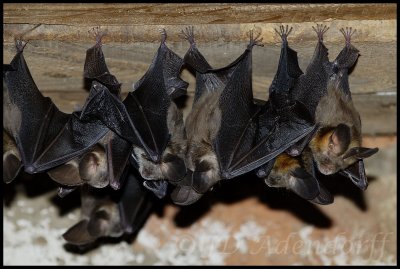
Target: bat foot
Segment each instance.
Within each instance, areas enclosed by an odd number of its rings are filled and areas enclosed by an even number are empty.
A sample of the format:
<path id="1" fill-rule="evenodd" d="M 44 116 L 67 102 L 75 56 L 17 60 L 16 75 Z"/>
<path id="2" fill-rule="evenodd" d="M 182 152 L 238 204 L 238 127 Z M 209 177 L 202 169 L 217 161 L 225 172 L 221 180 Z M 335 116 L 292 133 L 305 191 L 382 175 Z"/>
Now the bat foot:
<path id="1" fill-rule="evenodd" d="M 103 30 L 99 27 L 101 26 L 98 26 L 94 27 L 88 31 L 90 35 L 91 33 L 96 40 L 96 44 L 98 45 L 101 45 L 102 41 L 102 39 L 106 34 L 107 36 L 108 30 Z"/>
<path id="2" fill-rule="evenodd" d="M 184 29 L 186 30 L 182 30 L 181 33 L 182 37 L 187 40 L 190 44 L 191 46 L 195 46 L 194 33 L 194 28 L 193 26 L 189 26 Z"/>
<path id="3" fill-rule="evenodd" d="M 256 33 L 258 34 L 254 37 L 253 29 L 249 31 L 250 43 L 249 41 L 248 49 L 250 49 L 256 45 L 256 46 L 260 46 L 262 47 L 265 45 L 263 44 L 262 43 L 263 38 L 260 38 L 261 34 L 262 33 Z"/>
<path id="4" fill-rule="evenodd" d="M 162 28 L 160 29 L 159 30 L 159 31 L 162 37 L 161 42 L 161 43 L 165 43 L 167 38 L 167 33 L 165 29 L 166 28 Z"/>
<path id="5" fill-rule="evenodd" d="M 287 43 L 287 38 L 291 32 L 293 28 L 294 27 L 290 27 L 290 30 L 288 25 L 286 25 L 286 30 L 285 28 L 282 24 L 279 28 L 279 32 L 276 28 L 274 29 L 277 34 L 281 37 L 283 43 Z"/>
<path id="6" fill-rule="evenodd" d="M 313 30 L 317 33 L 318 39 L 321 43 L 323 40 L 323 36 L 329 29 L 330 28 L 325 25 L 321 24 L 317 24 L 317 26 L 316 27 L 312 26 Z"/>
<path id="7" fill-rule="evenodd" d="M 345 37 L 346 45 L 347 46 L 349 46 L 351 43 L 351 39 L 352 35 L 356 32 L 356 29 L 354 29 L 354 32 L 352 28 L 353 27 L 346 27 L 345 29 L 343 28 L 340 29 L 340 31 L 343 35 Z"/>

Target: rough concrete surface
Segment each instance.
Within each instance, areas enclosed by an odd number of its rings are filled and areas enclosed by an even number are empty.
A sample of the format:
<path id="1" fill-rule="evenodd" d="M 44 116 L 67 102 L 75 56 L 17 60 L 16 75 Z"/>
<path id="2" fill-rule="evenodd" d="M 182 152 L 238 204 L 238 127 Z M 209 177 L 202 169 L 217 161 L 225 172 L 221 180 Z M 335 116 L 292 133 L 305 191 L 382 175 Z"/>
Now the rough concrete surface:
<path id="1" fill-rule="evenodd" d="M 62 199 L 57 197 L 54 183 L 42 174 L 34 177 L 23 174 L 10 185 L 3 185 L 5 194 L 3 200 L 3 237 L 4 265 L 136 265 L 231 264 L 254 265 L 344 265 L 397 264 L 396 251 L 397 244 L 396 213 L 397 198 L 396 193 L 397 176 L 396 161 L 396 137 L 371 137 L 364 139 L 364 146 L 379 146 L 381 151 L 366 161 L 366 169 L 370 185 L 364 193 L 360 191 L 346 178 L 324 178 L 327 187 L 335 196 L 334 204 L 326 206 L 313 205 L 284 190 L 268 188 L 263 182 L 251 175 L 224 182 L 192 206 L 180 207 L 169 204 L 157 207 L 133 241 L 125 240 L 107 240 L 101 245 L 81 255 L 67 246 L 60 235 L 79 220 L 79 195 L 73 193 Z"/>

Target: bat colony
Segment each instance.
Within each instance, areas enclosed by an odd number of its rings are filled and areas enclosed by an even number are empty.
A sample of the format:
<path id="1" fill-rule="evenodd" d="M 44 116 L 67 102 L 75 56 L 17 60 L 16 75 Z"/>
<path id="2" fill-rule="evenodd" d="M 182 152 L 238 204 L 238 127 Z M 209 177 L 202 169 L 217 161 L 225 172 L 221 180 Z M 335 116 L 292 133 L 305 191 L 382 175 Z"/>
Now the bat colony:
<path id="1" fill-rule="evenodd" d="M 84 77 L 91 85 L 90 93 L 81 111 L 68 114 L 61 112 L 49 98 L 42 95 L 32 78 L 23 54 L 26 43 L 16 39 L 17 53 L 10 64 L 3 64 L 3 179 L 7 184 L 14 179 L 22 168 L 29 174 L 45 172 L 60 186 L 58 194 L 62 197 L 80 187 L 82 206 L 82 220 L 69 229 L 63 236 L 66 241 L 75 245 L 86 245 L 101 237 L 117 237 L 137 231 L 146 219 L 152 206 L 152 199 L 170 196 L 173 202 L 179 205 L 193 204 L 222 179 L 231 179 L 250 172 L 264 180 L 269 187 L 286 188 L 303 198 L 317 204 L 331 204 L 334 198 L 318 179 L 318 172 L 327 175 L 339 173 L 347 177 L 360 189 L 365 190 L 368 184 L 362 161 L 379 150 L 361 147 L 361 119 L 352 102 L 348 79 L 348 71 L 356 62 L 360 52 L 350 43 L 353 32 L 351 28 L 341 29 L 345 39 L 345 46 L 333 62 L 328 60 L 328 51 L 322 40 L 328 28 L 318 24 L 314 29 L 318 38 L 314 54 L 305 72 L 299 68 L 296 51 L 289 47 L 287 38 L 292 29 L 285 26 L 275 30 L 283 42 L 277 72 L 269 89 L 269 101 L 254 100 L 252 90 L 252 51 L 255 46 L 263 46 L 259 37 L 250 32 L 250 41 L 242 54 L 229 65 L 216 69 L 211 66 L 196 47 L 192 26 L 181 32 L 191 47 L 182 59 L 167 47 L 165 30 L 161 31 L 161 43 L 148 70 L 123 101 L 120 95 L 120 83 L 108 70 L 102 50 L 101 40 L 105 33 L 95 27 L 96 44 L 85 52 Z M 178 77 L 184 65 L 196 75 L 195 96 L 191 111 L 185 120 L 173 100 L 185 94 L 189 84 Z"/>

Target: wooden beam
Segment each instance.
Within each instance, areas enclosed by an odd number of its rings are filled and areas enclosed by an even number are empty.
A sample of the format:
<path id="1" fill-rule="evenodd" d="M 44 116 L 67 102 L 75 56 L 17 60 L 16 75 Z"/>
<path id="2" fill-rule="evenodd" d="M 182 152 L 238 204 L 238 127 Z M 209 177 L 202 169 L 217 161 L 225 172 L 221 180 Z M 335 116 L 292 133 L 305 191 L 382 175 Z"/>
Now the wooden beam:
<path id="1" fill-rule="evenodd" d="M 197 46 L 213 67 L 221 67 L 233 61 L 242 53 L 248 42 L 248 32 L 252 29 L 261 34 L 265 46 L 253 48 L 253 91 L 256 98 L 267 99 L 269 86 L 276 71 L 280 49 L 280 41 L 273 29 L 282 24 L 288 24 L 294 29 L 289 37 L 289 45 L 298 52 L 300 66 L 304 71 L 311 58 L 316 44 L 316 36 L 312 28 L 316 22 L 326 24 L 330 29 L 324 37 L 324 41 L 329 50 L 329 56 L 332 61 L 344 46 L 343 36 L 338 30 L 343 27 L 355 27 L 357 31 L 351 41 L 360 51 L 360 56 L 356 66 L 350 76 L 350 86 L 356 106 L 360 111 L 363 121 L 364 132 L 371 134 L 385 134 L 396 133 L 397 82 L 396 69 L 397 25 L 396 4 L 391 4 L 52 4 L 4 4 L 3 23 L 3 63 L 9 63 L 15 54 L 14 38 L 23 35 L 24 39 L 30 41 L 24 53 L 32 74 L 40 90 L 55 96 L 55 102 L 65 111 L 72 111 L 75 105 L 83 104 L 86 92 L 83 88 L 83 66 L 86 50 L 94 44 L 93 37 L 87 31 L 96 25 L 108 30 L 108 34 L 103 40 L 103 49 L 109 69 L 122 84 L 122 90 L 125 95 L 146 71 L 159 45 L 160 35 L 158 29 L 165 28 L 168 34 L 167 45 L 182 58 L 190 45 L 180 35 L 181 30 L 190 25 L 194 26 Z M 195 80 L 193 75 L 184 68 L 181 77 L 190 84 L 188 91 L 193 96 Z M 35 25 L 39 26 L 30 32 Z"/>
<path id="2" fill-rule="evenodd" d="M 212 3 L 202 4 L 83 4 L 76 3 L 72 4 L 9 4 L 4 4 L 4 12 L 3 17 L 4 23 L 33 24 L 41 23 L 46 24 L 75 25 L 81 26 L 100 25 L 168 25 L 203 24 L 223 24 L 264 23 L 270 22 L 279 23 L 287 23 L 310 22 L 341 20 L 366 20 L 397 19 L 396 4 L 216 4 Z"/>

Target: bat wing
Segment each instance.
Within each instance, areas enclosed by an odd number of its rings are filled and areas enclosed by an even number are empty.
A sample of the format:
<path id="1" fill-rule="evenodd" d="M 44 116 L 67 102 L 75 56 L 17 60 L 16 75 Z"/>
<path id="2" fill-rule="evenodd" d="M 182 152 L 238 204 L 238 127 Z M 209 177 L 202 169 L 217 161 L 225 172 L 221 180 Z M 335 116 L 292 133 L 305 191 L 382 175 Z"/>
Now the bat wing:
<path id="1" fill-rule="evenodd" d="M 163 39 L 150 67 L 144 76 L 135 84 L 133 92 L 129 93 L 125 100 L 122 102 L 116 97 L 112 95 L 106 87 L 96 81 L 93 82 L 88 101 L 82 111 L 87 115 L 96 115 L 101 118 L 102 122 L 112 130 L 125 139 L 144 150 L 148 158 L 155 162 L 159 161 L 169 140 L 170 136 L 167 124 L 167 117 L 168 109 L 171 103 L 171 97 L 180 96 L 185 92 L 188 85 L 178 77 L 183 60 L 166 46 Z"/>
<path id="2" fill-rule="evenodd" d="M 287 25 L 286 31 L 282 25 L 280 28 L 280 32 L 276 31 L 280 36 L 282 40 L 282 45 L 278 67 L 276 74 L 269 89 L 269 98 L 274 106 L 280 108 L 288 105 L 291 100 L 289 97 L 289 91 L 293 86 L 299 76 L 303 74 L 303 73 L 299 66 L 297 56 L 297 52 L 289 47 L 288 44 L 287 38 L 292 29 L 289 30 Z"/>
<path id="3" fill-rule="evenodd" d="M 76 167 L 67 162 L 86 153 L 108 133 L 109 129 L 101 123 L 101 121 L 92 116 L 76 112 L 70 115 L 60 112 L 50 98 L 43 97 L 33 80 L 23 56 L 22 46 L 17 44 L 19 50 L 10 65 L 9 71 L 3 72 L 4 84 L 3 94 L 6 98 L 4 109 L 8 114 L 4 126 L 15 140 L 27 173 L 35 173 L 58 167 L 50 173 L 56 178 L 61 179 L 56 181 L 69 186 L 79 185 L 83 183 L 76 171 Z M 126 141 L 117 137 L 111 141 L 109 146 L 117 149 L 108 151 L 111 176 L 111 184 L 114 188 L 118 187 L 118 180 L 129 156 L 131 147 Z M 71 173 L 66 179 L 66 171 Z M 85 64 L 85 69 L 92 65 Z"/>
<path id="4" fill-rule="evenodd" d="M 345 31 L 342 27 L 341 32 L 345 38 L 346 44 L 344 48 L 340 52 L 336 58 L 333 63 L 333 68 L 332 68 L 334 76 L 334 82 L 337 82 L 336 88 L 341 89 L 351 100 L 351 94 L 348 79 L 348 73 L 350 68 L 354 65 L 358 58 L 359 54 L 359 50 L 351 44 L 351 36 L 355 33 L 355 29 L 353 32 L 351 27 L 349 28 L 347 26 Z"/>
<path id="5" fill-rule="evenodd" d="M 184 57 L 184 61 L 186 65 L 193 69 L 196 73 L 196 86 L 195 91 L 194 104 L 205 92 L 222 91 L 225 87 L 227 82 L 232 74 L 233 70 L 234 70 L 235 62 L 223 68 L 217 69 L 213 69 L 204 57 L 197 48 L 194 40 L 194 36 L 193 27 L 188 27 L 184 33 L 185 38 L 190 42 L 190 47 Z"/>
<path id="6" fill-rule="evenodd" d="M 40 159 L 47 146 L 57 139 L 60 131 L 64 129 L 69 120 L 69 115 L 63 113 L 58 110 L 50 98 L 43 97 L 33 80 L 23 55 L 23 48 L 20 42 L 17 41 L 18 52 L 11 62 L 12 70 L 3 73 L 3 79 L 6 86 L 3 90 L 3 95 L 5 99 L 3 111 L 7 114 L 6 119 L 3 126 L 15 141 L 23 163 L 27 172 L 32 172 L 40 170 L 37 163 Z M 49 167 L 58 165 L 56 163 L 48 163 L 43 170 Z"/>
<path id="7" fill-rule="evenodd" d="M 281 124 L 286 121 L 290 122 L 287 131 L 288 134 L 292 134 L 294 135 L 286 141 L 291 141 L 296 138 L 296 135 L 304 135 L 296 132 L 296 130 L 301 130 L 303 127 L 308 128 L 313 121 L 313 117 L 308 112 L 306 107 L 304 107 L 302 103 L 298 103 L 290 96 L 290 92 L 303 73 L 298 64 L 297 52 L 289 47 L 287 38 L 292 29 L 285 28 L 281 25 L 280 32 L 276 31 L 280 36 L 282 40 L 282 45 L 277 72 L 271 85 L 269 91 L 269 105 L 273 108 L 272 115 L 265 116 L 274 118 Z M 302 139 L 297 142 L 287 150 L 293 156 L 299 155 L 311 139 L 317 129 L 315 126 L 313 130 Z M 292 124 L 293 131 L 290 130 Z"/>
<path id="8" fill-rule="evenodd" d="M 223 178 L 231 178 L 253 170 L 267 163 L 312 131 L 314 127 L 311 118 L 304 107 L 300 103 L 294 102 L 284 103 L 272 102 L 277 99 L 270 100 L 263 106 L 254 105 L 251 81 L 251 45 L 245 52 L 236 62 L 236 67 L 220 97 L 220 106 L 222 119 L 220 129 L 218 133 L 215 145 L 218 158 Z M 293 68 L 293 72 L 286 68 L 282 68 L 277 71 L 292 75 L 293 74 L 300 74 L 299 69 Z M 280 84 L 276 82 L 274 86 L 277 95 L 285 91 L 286 89 L 281 90 L 277 88 Z M 275 81 L 279 81 L 280 77 L 286 78 L 282 75 L 277 75 Z M 285 57 L 294 56 L 290 53 L 285 53 Z M 291 62 L 283 58 L 282 56 L 280 61 Z"/>
<path id="9" fill-rule="evenodd" d="M 110 73 L 105 61 L 105 58 L 102 50 L 102 46 L 101 39 L 105 33 L 103 32 L 97 32 L 96 37 L 97 41 L 95 45 L 86 51 L 86 57 L 84 67 L 84 76 L 88 81 L 91 85 L 91 81 L 95 80 L 106 86 L 112 93 L 118 96 L 120 92 L 121 85 L 118 81 L 115 76 Z"/>
<path id="10" fill-rule="evenodd" d="M 140 229 L 150 214 L 154 204 L 154 200 L 152 199 L 151 194 L 142 184 L 143 180 L 137 172 L 131 169 L 127 175 L 118 204 L 120 214 L 121 222 L 122 229 L 127 233 L 133 233 Z"/>
<path id="11" fill-rule="evenodd" d="M 106 146 L 107 157 L 108 171 L 109 182 L 110 186 L 114 189 L 120 189 L 122 183 L 121 181 L 124 177 L 124 173 L 127 165 L 128 165 L 130 156 L 132 151 L 132 145 L 127 141 L 116 135 L 115 134 Z"/>
<path id="12" fill-rule="evenodd" d="M 293 88 L 290 92 L 292 98 L 304 104 L 308 109 L 310 114 L 314 117 L 315 111 L 321 97 L 327 94 L 327 83 L 332 70 L 332 65 L 329 61 L 328 56 L 328 50 L 323 42 L 323 35 L 329 28 L 322 25 L 317 25 L 317 28 L 313 27 L 318 37 L 318 42 L 311 60 L 307 67 L 306 72 L 297 79 Z"/>

